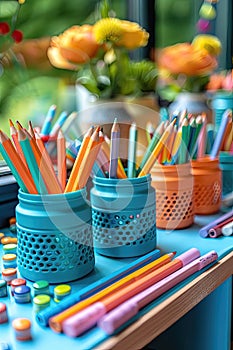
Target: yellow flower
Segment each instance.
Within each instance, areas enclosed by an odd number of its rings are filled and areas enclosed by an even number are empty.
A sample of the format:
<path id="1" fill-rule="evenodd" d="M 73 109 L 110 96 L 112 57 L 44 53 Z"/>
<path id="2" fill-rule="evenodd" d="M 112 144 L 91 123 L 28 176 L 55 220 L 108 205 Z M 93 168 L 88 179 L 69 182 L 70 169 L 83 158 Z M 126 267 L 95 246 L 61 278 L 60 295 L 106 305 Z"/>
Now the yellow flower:
<path id="1" fill-rule="evenodd" d="M 99 47 L 93 36 L 92 30 L 92 26 L 88 25 L 81 26 L 73 26 L 65 31 L 60 35 L 52 38 L 50 46 L 48 50 L 48 56 L 50 61 L 55 67 L 69 69 L 75 69 L 77 64 L 82 64 L 88 62 L 91 58 L 95 57 Z"/>
<path id="2" fill-rule="evenodd" d="M 207 35 L 201 34 L 202 35 L 197 35 L 194 39 L 192 43 L 192 46 L 198 50 L 201 49 L 206 49 L 210 55 L 216 56 L 220 54 L 222 48 L 220 40 L 215 36 L 211 35 Z"/>
<path id="3" fill-rule="evenodd" d="M 96 23 L 93 28 L 93 33 L 98 43 L 111 42 L 117 46 L 124 47 L 128 49 L 134 49 L 143 46 L 147 45 L 149 34 L 141 27 L 137 23 L 118 19 L 116 18 L 103 18 Z"/>

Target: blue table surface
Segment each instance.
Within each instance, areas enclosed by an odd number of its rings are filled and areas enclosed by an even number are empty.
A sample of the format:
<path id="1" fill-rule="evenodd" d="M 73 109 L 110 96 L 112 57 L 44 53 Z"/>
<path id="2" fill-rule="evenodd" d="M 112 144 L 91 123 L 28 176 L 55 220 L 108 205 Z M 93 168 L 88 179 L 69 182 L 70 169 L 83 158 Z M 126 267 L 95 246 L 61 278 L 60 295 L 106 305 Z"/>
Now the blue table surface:
<path id="1" fill-rule="evenodd" d="M 32 304 L 16 304 L 12 297 L 0 298 L 0 301 L 7 304 L 8 310 L 9 322 L 0 326 L 0 343 L 5 342 L 9 344 L 11 349 L 16 350 L 28 350 L 26 349 L 45 350 L 50 349 L 55 345 L 57 350 L 64 350 L 64 345 L 68 349 L 88 350 L 93 348 L 109 337 L 100 329 L 96 327 L 87 332 L 82 336 L 75 338 L 70 338 L 62 334 L 56 334 L 49 328 L 42 328 L 36 321 L 32 311 Z M 209 238 L 201 238 L 198 232 L 200 228 L 223 214 L 219 213 L 211 216 L 196 216 L 194 225 L 187 229 L 171 231 L 157 230 L 157 248 L 161 250 L 161 255 L 175 250 L 179 254 L 193 247 L 198 248 L 203 255 L 212 249 L 218 252 L 219 260 L 233 250 L 233 236 L 227 237 L 220 237 L 215 239 Z M 75 282 L 71 283 L 73 291 L 77 291 L 90 284 L 126 265 L 136 259 L 114 259 L 96 255 L 96 264 L 94 270 L 87 276 Z M 23 342 L 16 341 L 11 323 L 13 319 L 19 317 L 26 317 L 30 319 L 32 323 L 32 334 L 33 338 L 31 341 Z M 163 300 L 201 273 L 200 271 L 166 293 L 144 308 L 134 320 L 147 312 Z M 29 281 L 27 284 L 32 285 Z"/>

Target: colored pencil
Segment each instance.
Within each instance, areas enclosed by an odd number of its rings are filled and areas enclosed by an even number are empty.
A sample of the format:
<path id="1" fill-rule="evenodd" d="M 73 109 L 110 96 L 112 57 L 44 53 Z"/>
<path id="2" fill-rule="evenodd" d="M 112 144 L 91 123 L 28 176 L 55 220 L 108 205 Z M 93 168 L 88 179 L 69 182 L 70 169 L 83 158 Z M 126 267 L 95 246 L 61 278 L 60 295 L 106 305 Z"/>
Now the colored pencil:
<path id="1" fill-rule="evenodd" d="M 62 191 L 64 191 L 66 184 L 67 177 L 66 158 L 66 144 L 64 136 L 61 130 L 59 130 L 57 138 L 57 162 L 58 176 L 58 180 L 60 184 Z"/>
<path id="2" fill-rule="evenodd" d="M 157 282 L 170 275 L 174 272 L 178 270 L 188 263 L 200 256 L 200 252 L 194 248 L 176 258 L 172 261 L 157 269 L 144 276 L 140 277 L 135 281 L 124 287 L 102 298 L 97 302 L 93 304 L 72 316 L 63 322 L 63 331 L 66 335 L 74 337 L 79 335 L 90 328 L 95 325 L 100 318 L 105 314 L 125 301 L 143 291 Z"/>
<path id="3" fill-rule="evenodd" d="M 85 134 L 80 148 L 76 159 L 69 178 L 64 192 L 66 193 L 68 192 L 72 192 L 73 187 L 79 171 L 81 164 L 83 158 L 85 153 L 92 134 L 93 134 L 94 129 L 93 125 L 92 127 L 90 127 L 86 134 Z"/>
<path id="4" fill-rule="evenodd" d="M 110 163 L 110 147 L 111 141 L 105 133 L 104 138 L 105 142 L 102 143 L 101 147 L 108 158 Z M 121 178 L 127 178 L 127 176 L 124 169 L 123 165 L 120 158 L 118 156 L 117 178 L 118 176 L 119 180 Z M 109 169 L 108 167 L 108 171 L 109 173 Z"/>
<path id="5" fill-rule="evenodd" d="M 139 177 L 141 177 L 149 173 L 151 169 L 156 161 L 156 160 L 163 148 L 166 144 L 166 142 L 169 137 L 170 133 L 173 128 L 174 123 L 175 125 L 175 120 L 172 122 L 171 122 L 165 130 L 156 146 L 145 164 L 141 170 L 138 176 Z"/>
<path id="6" fill-rule="evenodd" d="M 50 138 L 51 137 L 57 136 L 58 133 L 61 128 L 68 117 L 68 115 L 66 111 L 63 111 L 60 115 L 58 119 L 52 128 L 52 129 L 49 134 Z"/>
<path id="7" fill-rule="evenodd" d="M 231 217 L 233 217 L 233 210 L 230 210 L 229 212 L 221 216 L 217 219 L 211 222 L 205 226 L 200 229 L 199 232 L 200 236 L 204 238 L 208 237 L 208 233 L 210 229 L 216 225 L 217 225 L 227 219 Z"/>
<path id="8" fill-rule="evenodd" d="M 81 162 L 79 170 L 73 184 L 72 191 L 76 191 L 81 188 L 85 187 L 91 172 L 93 166 L 98 154 L 99 150 L 101 146 L 101 142 L 99 140 L 99 135 L 100 127 L 97 127 L 91 136 L 90 140 L 87 146 L 85 153 Z"/>
<path id="9" fill-rule="evenodd" d="M 120 133 L 120 131 L 119 126 L 117 122 L 117 118 L 115 118 L 111 131 L 111 135 L 110 152 L 110 157 L 109 174 L 109 178 L 117 178 L 117 172 L 119 153 Z"/>
<path id="10" fill-rule="evenodd" d="M 65 310 L 59 314 L 49 320 L 49 324 L 52 329 L 57 332 L 61 332 L 63 328 L 63 322 L 70 317 L 74 315 L 78 312 L 84 309 L 104 297 L 110 295 L 114 292 L 119 290 L 128 285 L 131 284 L 134 279 L 139 277 L 143 274 L 149 274 L 151 270 L 153 271 L 167 264 L 171 261 L 174 256 L 174 252 L 169 254 L 166 254 L 159 258 L 133 272 L 111 284 L 104 289 L 91 296 L 91 297 L 80 302 Z"/>
<path id="11" fill-rule="evenodd" d="M 54 119 L 56 112 L 56 108 L 58 108 L 54 105 L 51 105 L 49 109 L 46 116 L 40 132 L 41 135 L 49 135 L 49 134 L 51 130 L 52 124 L 52 120 Z"/>
<path id="12" fill-rule="evenodd" d="M 62 300 L 57 304 L 51 304 L 51 306 L 41 311 L 36 315 L 36 319 L 39 324 L 43 326 L 47 326 L 49 319 L 65 310 L 81 301 L 90 297 L 109 286 L 118 281 L 124 277 L 155 260 L 160 257 L 160 251 L 157 249 L 135 260 L 130 263 L 126 264 L 121 268 L 113 272 L 109 275 L 105 276 L 100 279 L 73 293 Z"/>
<path id="13" fill-rule="evenodd" d="M 11 141 L 6 134 L 1 131 L 0 132 L 0 150 L 6 162 L 11 170 L 21 189 L 25 192 L 27 192 L 33 194 L 37 194 L 38 192 L 35 185 L 32 177 L 31 174 L 24 164 L 22 160 L 17 152 L 14 147 Z"/>
<path id="14" fill-rule="evenodd" d="M 128 154 L 128 165 L 127 163 L 128 169 L 128 178 L 132 178 L 136 177 L 136 158 L 137 142 L 138 132 L 137 127 L 135 123 L 132 123 L 132 124 L 129 131 L 129 135 Z"/>
<path id="15" fill-rule="evenodd" d="M 14 125 L 11 119 L 9 119 L 10 127 L 10 131 L 11 137 L 13 141 L 15 147 L 17 151 L 20 156 L 21 159 L 26 167 L 27 168 L 28 168 L 27 163 L 25 159 L 24 155 L 18 140 L 18 134 L 17 130 Z"/>
<path id="16" fill-rule="evenodd" d="M 206 254 L 196 259 L 170 275 L 128 300 L 101 318 L 98 323 L 98 326 L 110 335 L 116 331 L 117 329 L 128 321 L 133 317 L 137 315 L 140 309 L 141 309 L 172 288 L 190 276 L 199 271 L 203 269 L 210 264 L 217 260 L 218 256 L 215 251 L 211 251 Z"/>

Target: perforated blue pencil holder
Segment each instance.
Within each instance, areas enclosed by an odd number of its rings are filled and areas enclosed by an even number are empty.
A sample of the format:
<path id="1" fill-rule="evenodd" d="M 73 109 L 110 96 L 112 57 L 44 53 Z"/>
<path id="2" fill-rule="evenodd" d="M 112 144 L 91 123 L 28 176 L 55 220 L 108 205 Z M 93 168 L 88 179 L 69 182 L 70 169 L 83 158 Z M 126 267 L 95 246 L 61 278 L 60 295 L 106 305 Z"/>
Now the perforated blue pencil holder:
<path id="1" fill-rule="evenodd" d="M 94 246 L 97 252 L 106 256 L 123 258 L 124 257 L 131 257 L 143 255 L 156 248 L 156 236 L 155 191 L 151 185 L 151 175 L 138 178 L 122 179 L 114 179 L 95 177 L 93 181 L 93 187 L 91 190 L 93 237 Z"/>
<path id="2" fill-rule="evenodd" d="M 229 154 L 229 152 L 220 152 L 219 159 L 220 164 L 220 168 L 222 171 L 222 194 L 225 195 L 233 191 L 233 155 Z"/>
<path id="3" fill-rule="evenodd" d="M 91 223 L 91 209 L 86 200 L 86 190 L 83 189 L 79 191 L 62 194 L 42 195 L 44 196 L 24 193 L 20 190 L 18 195 L 19 203 L 16 208 L 16 217 L 18 244 L 17 248 L 18 264 L 19 271 L 22 276 L 32 281 L 43 279 L 51 283 L 59 283 L 72 281 L 87 275 L 93 268 L 95 264 Z"/>

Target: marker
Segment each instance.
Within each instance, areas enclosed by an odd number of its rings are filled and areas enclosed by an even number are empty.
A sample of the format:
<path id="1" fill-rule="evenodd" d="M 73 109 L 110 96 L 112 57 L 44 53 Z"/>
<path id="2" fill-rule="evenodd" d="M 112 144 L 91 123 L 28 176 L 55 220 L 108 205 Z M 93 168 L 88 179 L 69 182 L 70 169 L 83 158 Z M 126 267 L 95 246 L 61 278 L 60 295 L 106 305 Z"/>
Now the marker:
<path id="1" fill-rule="evenodd" d="M 86 287 L 81 290 L 74 293 L 63 300 L 58 304 L 51 307 L 39 313 L 36 317 L 38 323 L 43 326 L 47 326 L 49 319 L 65 310 L 79 302 L 88 298 L 104 289 L 123 278 L 133 272 L 155 260 L 159 258 L 161 252 L 157 249 L 139 258 L 108 276 L 106 276 Z"/>
<path id="2" fill-rule="evenodd" d="M 66 120 L 68 116 L 67 112 L 65 111 L 63 111 L 60 115 L 58 119 L 54 125 L 49 135 L 51 137 L 57 136 L 58 133 L 61 128 Z"/>
<path id="3" fill-rule="evenodd" d="M 182 281 L 188 277 L 201 270 L 213 262 L 217 260 L 218 256 L 214 250 L 196 259 L 179 270 L 138 294 L 134 297 L 128 300 L 100 319 L 97 325 L 109 335 L 116 331 L 122 325 L 138 314 L 139 310 L 141 309 L 153 301 L 161 295 L 175 286 Z"/>
<path id="4" fill-rule="evenodd" d="M 213 221 L 209 224 L 208 224 L 202 228 L 201 228 L 199 232 L 200 236 L 204 238 L 208 237 L 208 231 L 215 226 L 227 219 L 231 217 L 233 217 L 233 210 L 231 210 L 231 211 L 223 215 L 217 219 Z"/>
<path id="5" fill-rule="evenodd" d="M 81 334 L 96 324 L 101 317 L 125 301 L 136 295 L 151 286 L 155 283 L 161 280 L 170 275 L 195 259 L 200 256 L 199 249 L 193 248 L 178 256 L 177 258 L 145 276 L 144 276 L 124 287 L 111 293 L 105 297 L 102 298 L 88 307 L 70 317 L 63 322 L 63 331 L 67 336 L 75 337 Z"/>

